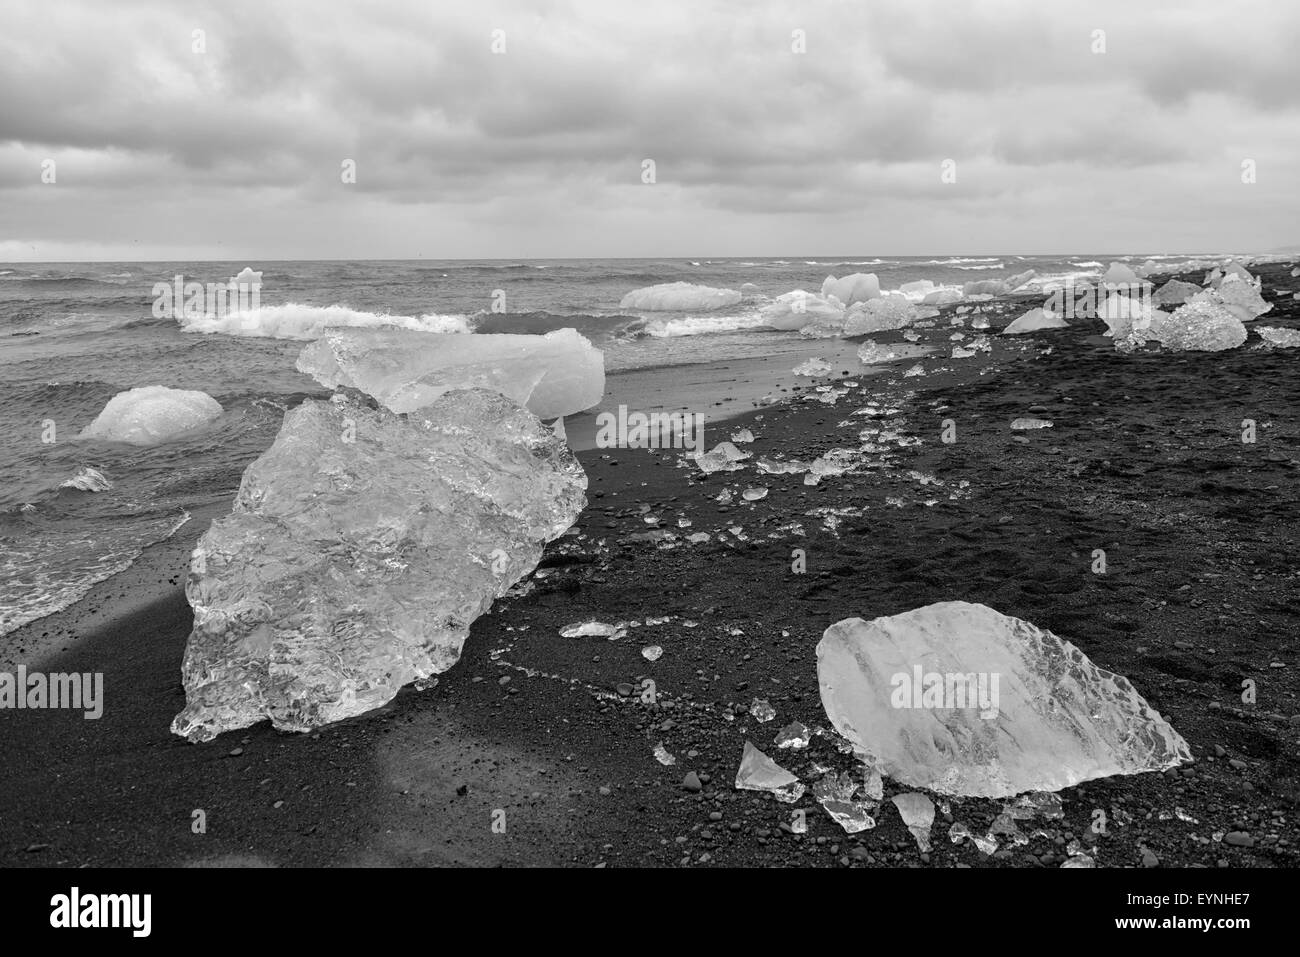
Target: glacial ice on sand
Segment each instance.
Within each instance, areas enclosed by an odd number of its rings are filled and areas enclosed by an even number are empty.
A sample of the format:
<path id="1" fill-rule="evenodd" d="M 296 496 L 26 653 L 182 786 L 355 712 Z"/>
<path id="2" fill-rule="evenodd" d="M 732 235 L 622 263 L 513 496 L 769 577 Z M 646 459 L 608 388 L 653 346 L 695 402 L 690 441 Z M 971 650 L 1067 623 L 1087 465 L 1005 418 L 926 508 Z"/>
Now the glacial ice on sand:
<path id="1" fill-rule="evenodd" d="M 735 471 L 745 467 L 739 463 L 752 457 L 750 453 L 742 451 L 730 442 L 722 442 L 706 453 L 696 453 L 692 458 L 699 468 L 707 474 L 719 471 Z"/>
<path id="2" fill-rule="evenodd" d="M 830 374 L 832 370 L 830 363 L 821 358 L 811 358 L 797 366 L 792 371 L 794 375 L 808 377 L 822 377 Z"/>
<path id="3" fill-rule="evenodd" d="M 1003 331 L 1002 335 L 1014 335 L 1046 329 L 1064 328 L 1070 325 L 1062 317 L 1041 308 L 1035 308 L 1028 311 L 1009 324 Z"/>
<path id="4" fill-rule="evenodd" d="M 538 564 L 544 545 L 568 530 L 585 504 L 586 475 L 568 448 L 532 414 L 497 392 L 450 391 L 419 412 L 403 417 L 339 394 L 328 401 L 309 400 L 287 414 L 272 446 L 245 471 L 231 516 L 215 521 L 195 547 L 185 593 L 195 613 L 181 671 L 188 703 L 172 724 L 173 732 L 197 742 L 269 718 L 277 729 L 303 731 L 381 707 L 404 685 L 445 671 L 454 665 L 473 621 Z"/>
<path id="5" fill-rule="evenodd" d="M 1242 322 L 1248 322 L 1272 310 L 1273 306 L 1265 301 L 1252 283 L 1235 279 L 1222 282 L 1217 288 L 1201 291 L 1187 299 L 1187 303 L 1207 302 L 1224 308 Z"/>
<path id="6" fill-rule="evenodd" d="M 446 392 L 459 389 L 484 388 L 499 392 L 527 407 L 537 417 L 549 420 L 597 406 L 605 391 L 604 354 L 573 329 L 560 329 L 540 336 L 503 334 L 444 335 L 387 329 L 373 330 L 332 330 L 302 349 L 296 367 L 329 388 L 350 387 L 372 396 L 394 412 L 406 413 L 427 405 Z"/>
<path id="7" fill-rule="evenodd" d="M 222 414 L 222 407 L 213 397 L 201 391 L 179 390 L 161 386 L 145 386 L 124 391 L 111 398 L 100 413 L 80 434 L 80 438 L 126 443 L 139 446 L 152 446 L 173 440 L 204 426 Z"/>
<path id="8" fill-rule="evenodd" d="M 739 789 L 765 791 L 774 794 L 779 801 L 792 804 L 803 795 L 806 789 L 796 776 L 778 765 L 746 739 L 741 762 L 735 781 L 735 787 Z"/>
<path id="9" fill-rule="evenodd" d="M 1153 319 L 1146 337 L 1157 339 L 1164 348 L 1176 351 L 1221 351 L 1241 346 L 1247 338 L 1246 328 L 1240 319 L 1223 305 L 1196 296 L 1171 314 Z"/>
<path id="10" fill-rule="evenodd" d="M 817 649 L 820 694 L 827 717 L 860 756 L 906 786 L 948 794 L 982 797 L 1010 797 L 1026 791 L 1054 791 L 1095 778 L 1169 769 L 1192 759 L 1187 743 L 1122 677 L 1098 668 L 1075 646 L 1042 629 L 979 604 L 953 600 L 874 620 L 846 619 L 828 627 Z"/>
<path id="11" fill-rule="evenodd" d="M 735 290 L 711 287 L 679 281 L 640 288 L 627 293 L 621 299 L 620 308 L 647 311 L 682 311 L 695 310 L 710 311 L 735 305 L 741 302 L 742 292 Z"/>

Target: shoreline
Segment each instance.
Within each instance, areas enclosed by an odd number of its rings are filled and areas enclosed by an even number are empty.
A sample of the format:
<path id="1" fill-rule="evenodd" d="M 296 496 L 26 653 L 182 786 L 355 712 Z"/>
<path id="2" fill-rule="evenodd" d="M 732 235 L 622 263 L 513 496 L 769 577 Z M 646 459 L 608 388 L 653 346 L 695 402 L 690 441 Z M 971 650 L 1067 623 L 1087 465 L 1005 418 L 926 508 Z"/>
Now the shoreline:
<path id="1" fill-rule="evenodd" d="M 947 819 L 936 819 L 932 853 L 923 856 L 886 802 L 877 828 L 849 837 L 806 797 L 808 835 L 782 831 L 791 807 L 731 786 L 745 738 L 805 778 L 808 763 L 853 768 L 821 742 L 798 758 L 771 748 L 771 736 L 792 719 L 823 727 L 813 651 L 824 627 L 846 616 L 874 617 L 949 598 L 979 601 L 1052 630 L 1131 682 L 1191 744 L 1197 763 L 1180 771 L 1094 781 L 1062 792 L 1068 818 L 1053 829 L 1082 835 L 1094 808 L 1129 807 L 1133 821 L 1100 842 L 1098 866 L 1136 865 L 1147 846 L 1168 863 L 1297 865 L 1294 821 L 1300 794 L 1300 700 L 1292 661 L 1300 513 L 1294 498 L 1300 431 L 1289 415 L 1300 403 L 1290 350 L 1189 353 L 1119 356 L 1094 321 L 1004 341 L 995 335 L 1024 304 L 1013 296 L 993 321 L 994 353 L 954 361 L 944 352 L 869 371 L 856 360 L 857 341 L 811 340 L 853 354 L 852 374 L 806 381 L 859 385 L 832 407 L 804 388 L 777 406 L 742 409 L 720 421 L 755 432 L 752 454 L 804 459 L 855 444 L 863 425 L 895 420 L 922 443 L 893 450 L 894 464 L 803 486 L 802 476 L 679 469 L 677 450 L 580 450 L 590 501 L 570 536 L 548 546 L 530 595 L 499 601 L 474 625 L 460 661 L 426 693 L 407 688 L 381 710 L 301 736 L 260 725 L 194 746 L 168 732 L 183 702 L 178 669 L 189 627 L 182 585 L 192 543 L 231 503 L 193 510 L 191 521 L 75 604 L 6 635 L 31 649 L 45 631 L 47 670 L 104 671 L 106 708 L 99 722 L 60 712 L 0 712 L 12 770 L 0 787 L 0 849 L 11 865 L 156 864 L 436 864 L 932 866 L 1056 866 L 1065 854 L 1053 839 L 984 856 L 946 841 Z M 614 642 L 557 636 L 569 621 L 665 618 Z M 1252 325 L 1300 324 L 1300 305 L 1275 298 L 1274 287 L 1300 288 L 1282 269 L 1263 268 L 1266 296 L 1276 309 Z M 662 703 L 643 708 L 616 690 L 650 675 L 662 690 Z M 645 540 L 644 503 L 679 541 L 671 548 Z M 1054 428 L 1013 434 L 1007 423 L 1039 406 Z M 768 486 L 765 500 L 718 505 L 719 490 Z M 995 803 L 966 799 L 949 815 L 970 822 L 989 817 Z M 1260 706 L 1243 709 L 1236 689 L 1244 675 L 1260 683 Z M 1226 846 L 1209 835 L 1245 825 L 1256 846 Z M 752 697 L 770 699 L 778 719 L 759 725 L 747 713 Z M 1088 570 L 1092 548 L 1106 547 L 1115 572 L 1099 577 Z M 1261 422 L 1258 446 L 1244 446 L 1235 435 L 1243 417 Z M 947 344 L 949 305 L 920 344 Z M 957 419 L 962 438 L 950 447 L 936 441 L 942 419 Z M 809 510 L 851 509 L 833 533 Z M 509 839 L 491 834 L 491 810 L 506 810 Z M 808 575 L 791 573 L 791 548 L 808 550 Z M 208 811 L 208 834 L 189 831 L 194 808 Z M 678 761 L 665 768 L 650 753 L 659 741 Z M 903 364 L 950 370 L 903 379 Z M 700 774 L 700 792 L 680 788 L 688 769 Z M 852 416 L 871 402 L 900 412 Z M 639 653 L 650 642 L 665 648 L 653 664 Z M 713 536 L 700 546 L 680 541 L 696 530 Z M 902 341 L 896 332 L 871 336 L 884 345 Z M 1192 826 L 1171 813 L 1177 805 L 1200 823 Z"/>

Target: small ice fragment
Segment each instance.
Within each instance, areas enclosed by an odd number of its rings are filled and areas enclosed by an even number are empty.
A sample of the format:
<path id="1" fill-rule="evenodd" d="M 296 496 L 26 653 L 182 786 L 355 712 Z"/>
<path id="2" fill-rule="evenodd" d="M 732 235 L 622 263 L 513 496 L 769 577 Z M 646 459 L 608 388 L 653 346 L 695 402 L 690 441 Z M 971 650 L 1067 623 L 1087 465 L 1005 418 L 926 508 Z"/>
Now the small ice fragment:
<path id="1" fill-rule="evenodd" d="M 735 788 L 740 789 L 764 791 L 772 793 L 783 803 L 793 803 L 803 796 L 806 789 L 796 776 L 778 765 L 747 740 L 745 744 L 741 763 L 736 777 Z"/>
<path id="2" fill-rule="evenodd" d="M 595 621 L 587 621 L 568 625 L 561 629 L 560 635 L 567 638 L 580 637 L 603 637 L 613 640 L 623 637 L 626 633 L 626 629 L 616 625 Z"/>
<path id="3" fill-rule="evenodd" d="M 103 473 L 96 469 L 88 467 L 82 467 L 74 477 L 61 483 L 59 488 L 70 488 L 82 491 L 97 492 L 110 490 L 114 487 Z"/>
<path id="4" fill-rule="evenodd" d="M 1262 339 L 1277 347 L 1293 347 L 1300 346 L 1300 330 L 1276 327 L 1257 327 L 1256 330 Z"/>
<path id="5" fill-rule="evenodd" d="M 812 358 L 797 366 L 792 370 L 795 375 L 807 377 L 819 377 L 831 374 L 832 367 L 826 360 L 819 358 Z"/>
<path id="6" fill-rule="evenodd" d="M 903 374 L 904 377 L 912 377 L 924 375 L 925 371 L 924 367 L 921 363 L 917 363 L 906 370 Z"/>
<path id="7" fill-rule="evenodd" d="M 707 474 L 717 471 L 733 471 L 744 467 L 738 463 L 751 457 L 750 453 L 743 452 L 729 442 L 718 443 L 714 449 L 706 453 L 696 453 L 693 457 L 699 468 Z"/>
<path id="8" fill-rule="evenodd" d="M 732 433 L 731 440 L 734 443 L 744 444 L 753 442 L 755 438 L 751 430 L 747 429 L 741 429 Z"/>
<path id="9" fill-rule="evenodd" d="M 948 833 L 950 841 L 954 844 L 961 844 L 964 840 L 973 837 L 967 825 L 962 822 L 955 822 L 950 828 Z"/>
<path id="10" fill-rule="evenodd" d="M 780 730 L 774 740 L 778 748 L 800 750 L 808 747 L 811 734 L 810 730 L 800 722 L 795 721 Z"/>
<path id="11" fill-rule="evenodd" d="M 710 541 L 711 536 L 707 533 L 703 532 L 699 532 L 688 536 L 688 541 L 695 544 L 704 543 Z"/>
<path id="12" fill-rule="evenodd" d="M 662 742 L 658 742 L 654 749 L 654 755 L 660 764 L 666 766 L 670 766 L 676 764 L 676 757 L 667 751 Z"/>
<path id="13" fill-rule="evenodd" d="M 1095 862 L 1093 858 L 1085 854 L 1081 854 L 1071 857 L 1062 864 L 1060 868 L 1095 868 Z"/>
<path id="14" fill-rule="evenodd" d="M 763 487 L 752 487 L 745 490 L 742 497 L 747 501 L 757 501 L 766 497 L 768 493 L 768 489 Z"/>
<path id="15" fill-rule="evenodd" d="M 772 720 L 776 714 L 775 710 L 771 707 L 767 699 L 754 698 L 750 708 L 750 714 L 761 723 L 765 723 Z"/>
<path id="16" fill-rule="evenodd" d="M 863 786 L 864 792 L 869 798 L 879 801 L 883 799 L 883 780 L 879 769 L 876 765 L 872 765 L 867 768 L 865 782 Z"/>
<path id="17" fill-rule="evenodd" d="M 1011 425 L 1011 429 L 1016 430 L 1034 430 L 1053 427 L 1053 423 L 1048 420 L 1038 418 L 1024 417 L 1014 419 Z"/>
<path id="18" fill-rule="evenodd" d="M 874 828 L 877 824 L 871 813 L 875 808 L 874 803 L 854 799 L 855 783 L 848 773 L 837 775 L 829 772 L 813 785 L 813 796 L 829 815 L 846 833 L 851 834 Z"/>
<path id="19" fill-rule="evenodd" d="M 921 853 L 928 853 L 931 849 L 929 838 L 930 831 L 935 815 L 935 809 L 932 801 L 926 795 L 916 792 L 909 792 L 893 796 L 892 800 L 906 825 L 916 840 Z"/>
<path id="20" fill-rule="evenodd" d="M 733 494 L 730 488 L 724 488 L 715 499 L 716 502 L 720 504 L 730 504 L 733 498 Z"/>
<path id="21" fill-rule="evenodd" d="M 645 659 L 652 662 L 657 660 L 662 656 L 663 652 L 662 647 L 655 645 L 651 645 L 642 648 L 642 654 Z"/>

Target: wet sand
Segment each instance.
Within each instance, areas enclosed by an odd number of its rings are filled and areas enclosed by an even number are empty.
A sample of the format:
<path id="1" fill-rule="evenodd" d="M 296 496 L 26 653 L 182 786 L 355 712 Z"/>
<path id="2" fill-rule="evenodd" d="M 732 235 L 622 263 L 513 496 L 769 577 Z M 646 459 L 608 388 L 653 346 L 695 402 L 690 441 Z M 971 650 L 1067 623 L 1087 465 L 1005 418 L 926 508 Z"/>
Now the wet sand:
<path id="1" fill-rule="evenodd" d="M 801 475 L 701 474 L 670 450 L 584 450 L 590 500 L 573 533 L 550 546 L 529 595 L 503 600 L 474 625 L 461 662 L 428 691 L 405 690 L 384 709 L 304 736 L 275 732 L 265 724 L 194 746 L 167 731 L 183 700 L 178 671 L 191 617 L 181 589 L 190 547 L 215 514 L 197 514 L 174 538 L 67 610 L 23 628 L 17 648 L 52 647 L 45 671 L 103 671 L 106 709 L 97 722 L 66 711 L 0 711 L 6 773 L 0 781 L 0 850 L 6 865 L 170 864 L 872 866 L 1058 866 L 1100 808 L 1115 823 L 1091 845 L 1099 866 L 1141 866 L 1148 850 L 1164 865 L 1295 866 L 1300 790 L 1300 700 L 1295 645 L 1299 565 L 1300 351 L 1243 348 L 1216 354 L 1116 354 L 1097 321 L 997 341 L 994 353 L 948 360 L 949 308 L 924 338 L 944 351 L 921 360 L 926 376 L 902 377 L 911 358 L 871 377 L 846 364 L 855 387 L 828 406 L 811 390 L 781 406 L 752 410 L 708 434 L 710 446 L 734 427 L 753 430 L 753 455 L 807 460 L 834 448 L 858 448 L 861 429 L 875 424 L 921 442 L 894 443 L 868 470 L 806 486 Z M 887 615 L 950 598 L 983 603 L 1061 634 L 1103 667 L 1125 675 L 1190 743 L 1197 763 L 1178 771 L 1097 781 L 1063 791 L 1066 816 L 1029 844 L 985 856 L 945 838 L 952 819 L 982 833 L 999 809 L 995 801 L 957 800 L 935 821 L 934 851 L 922 855 L 890 804 L 881 805 L 877 828 L 849 837 L 807 797 L 794 806 L 732 786 L 746 739 L 809 782 L 813 763 L 846 771 L 854 766 L 822 737 L 796 755 L 771 746 L 776 730 L 793 720 L 824 728 L 813 650 L 825 627 L 843 617 Z M 1289 264 L 1260 269 L 1274 311 L 1254 323 L 1300 328 Z M 667 619 L 614 640 L 558 637 L 568 622 Z M 1052 420 L 1053 429 L 1012 433 L 1009 421 L 1030 414 Z M 770 701 L 776 720 L 761 724 L 747 713 L 754 697 Z M 849 509 L 833 532 L 813 509 Z M 1017 303 L 991 318 L 995 332 L 1027 308 Z M 791 833 L 791 809 L 806 809 L 808 833 Z M 1241 421 L 1257 421 L 1257 443 L 1241 443 Z M 638 700 L 643 679 L 655 681 L 656 705 Z M 794 548 L 806 550 L 807 574 L 791 571 Z M 740 490 L 767 486 L 767 498 L 746 504 Z M 956 443 L 938 441 L 946 418 L 957 424 Z M 1095 548 L 1106 549 L 1107 574 L 1092 572 Z M 651 753 L 660 742 L 677 760 L 666 768 Z M 1244 679 L 1257 684 L 1256 704 L 1241 703 Z M 193 833 L 194 811 L 203 810 L 207 832 Z M 687 771 L 699 775 L 699 792 L 682 787 Z M 654 663 L 640 653 L 650 643 L 664 648 Z M 737 494 L 729 507 L 715 501 L 725 487 Z"/>

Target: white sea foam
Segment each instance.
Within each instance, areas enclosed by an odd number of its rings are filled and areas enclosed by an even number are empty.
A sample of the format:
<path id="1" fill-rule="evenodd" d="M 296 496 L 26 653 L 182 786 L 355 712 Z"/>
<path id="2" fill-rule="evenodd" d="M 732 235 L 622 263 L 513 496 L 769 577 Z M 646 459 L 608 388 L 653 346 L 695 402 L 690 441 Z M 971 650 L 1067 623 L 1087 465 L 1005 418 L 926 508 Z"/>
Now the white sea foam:
<path id="1" fill-rule="evenodd" d="M 644 328 L 644 334 L 654 338 L 673 338 L 699 335 L 718 334 L 757 328 L 767 328 L 767 322 L 760 314 L 752 313 L 743 315 L 727 316 L 688 317 L 669 319 L 651 319 Z"/>
<path id="2" fill-rule="evenodd" d="M 283 305 L 262 307 L 220 316 L 211 315 L 200 318 L 179 317 L 181 327 L 184 332 L 298 340 L 315 340 L 331 327 L 368 328 L 393 327 L 432 333 L 470 333 L 472 329 L 469 319 L 464 315 L 431 313 L 418 316 L 382 314 L 356 310 L 338 304 L 325 307 L 288 303 Z"/>

